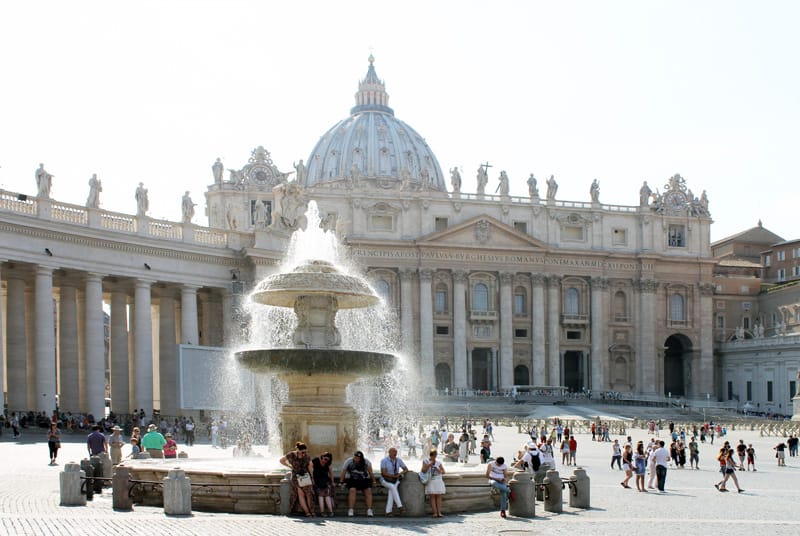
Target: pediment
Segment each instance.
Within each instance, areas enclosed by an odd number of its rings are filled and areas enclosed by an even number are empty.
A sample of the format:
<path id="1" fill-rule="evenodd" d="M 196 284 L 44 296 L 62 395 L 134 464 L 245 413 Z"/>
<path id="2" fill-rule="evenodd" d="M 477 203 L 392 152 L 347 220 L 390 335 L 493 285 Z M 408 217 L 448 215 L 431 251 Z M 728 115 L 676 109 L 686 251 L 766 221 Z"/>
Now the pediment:
<path id="1" fill-rule="evenodd" d="M 514 249 L 522 248 L 527 249 L 548 249 L 546 244 L 490 216 L 482 215 L 449 227 L 443 230 L 424 236 L 417 240 L 417 245 L 472 247 L 490 247 L 494 249 L 503 249 L 507 248 Z"/>

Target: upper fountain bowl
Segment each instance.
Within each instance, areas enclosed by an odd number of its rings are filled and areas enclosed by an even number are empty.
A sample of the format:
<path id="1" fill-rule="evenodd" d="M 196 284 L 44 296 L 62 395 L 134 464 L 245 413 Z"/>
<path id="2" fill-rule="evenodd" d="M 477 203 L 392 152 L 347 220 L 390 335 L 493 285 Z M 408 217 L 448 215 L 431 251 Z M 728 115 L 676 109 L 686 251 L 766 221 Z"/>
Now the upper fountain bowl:
<path id="1" fill-rule="evenodd" d="M 378 303 L 379 299 L 371 288 L 362 280 L 356 277 L 341 273 L 332 263 L 321 260 L 310 260 L 296 267 L 290 272 L 270 275 L 259 283 L 251 298 L 255 302 L 267 305 L 293 308 L 300 296 L 318 295 L 335 296 L 338 309 L 368 307 Z"/>

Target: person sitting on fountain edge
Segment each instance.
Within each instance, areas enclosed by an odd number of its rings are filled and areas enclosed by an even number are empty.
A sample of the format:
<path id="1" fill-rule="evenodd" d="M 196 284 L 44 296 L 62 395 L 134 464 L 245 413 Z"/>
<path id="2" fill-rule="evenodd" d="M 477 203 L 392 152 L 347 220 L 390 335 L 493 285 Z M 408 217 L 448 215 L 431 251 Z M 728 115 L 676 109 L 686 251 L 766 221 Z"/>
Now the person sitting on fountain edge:
<path id="1" fill-rule="evenodd" d="M 349 489 L 348 498 L 348 517 L 354 516 L 354 508 L 356 497 L 356 492 L 359 490 L 363 491 L 367 508 L 366 517 L 373 517 L 372 502 L 372 488 L 375 484 L 375 479 L 370 461 L 365 459 L 362 451 L 356 451 L 353 456 L 345 461 L 339 481 Z"/>

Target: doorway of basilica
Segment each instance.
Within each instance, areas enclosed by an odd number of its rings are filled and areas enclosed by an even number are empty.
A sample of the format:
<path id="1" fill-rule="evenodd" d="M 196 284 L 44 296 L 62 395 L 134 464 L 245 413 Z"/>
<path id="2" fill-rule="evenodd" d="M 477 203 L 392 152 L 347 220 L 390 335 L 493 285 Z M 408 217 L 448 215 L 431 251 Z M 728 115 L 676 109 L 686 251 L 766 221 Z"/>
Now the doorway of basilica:
<path id="1" fill-rule="evenodd" d="M 491 348 L 474 348 L 472 351 L 472 389 L 485 391 L 490 389 Z"/>
<path id="2" fill-rule="evenodd" d="M 692 349 L 691 341 L 685 336 L 680 334 L 674 334 L 667 338 L 665 342 L 664 365 L 663 375 L 664 381 L 664 395 L 675 397 L 681 397 L 686 396 L 686 386 L 687 360 L 690 358 Z"/>
<path id="3" fill-rule="evenodd" d="M 563 385 L 571 392 L 580 392 L 585 386 L 584 369 L 583 365 L 584 361 L 584 355 L 582 351 L 565 351 L 563 359 L 563 369 L 564 381 Z"/>

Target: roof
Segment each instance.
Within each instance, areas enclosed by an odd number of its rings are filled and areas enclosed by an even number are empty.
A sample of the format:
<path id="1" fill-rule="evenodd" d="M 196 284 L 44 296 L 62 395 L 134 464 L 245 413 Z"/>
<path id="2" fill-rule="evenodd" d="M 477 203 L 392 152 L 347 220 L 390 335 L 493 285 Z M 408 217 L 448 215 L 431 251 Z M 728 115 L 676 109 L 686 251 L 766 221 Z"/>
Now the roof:
<path id="1" fill-rule="evenodd" d="M 764 228 L 760 220 L 758 226 L 756 226 L 736 234 L 726 237 L 711 244 L 712 248 L 716 247 L 731 241 L 761 244 L 765 246 L 771 246 L 777 243 L 785 241 L 782 237 Z"/>

